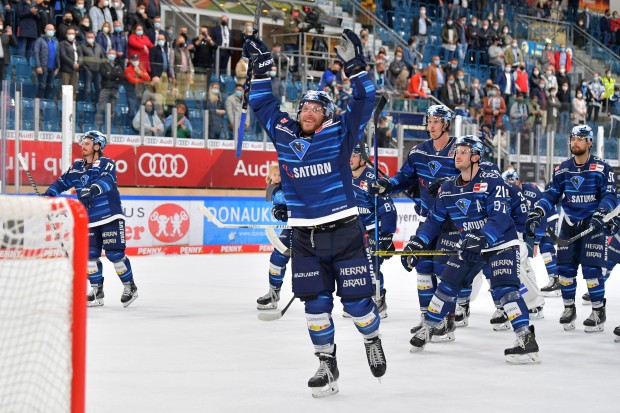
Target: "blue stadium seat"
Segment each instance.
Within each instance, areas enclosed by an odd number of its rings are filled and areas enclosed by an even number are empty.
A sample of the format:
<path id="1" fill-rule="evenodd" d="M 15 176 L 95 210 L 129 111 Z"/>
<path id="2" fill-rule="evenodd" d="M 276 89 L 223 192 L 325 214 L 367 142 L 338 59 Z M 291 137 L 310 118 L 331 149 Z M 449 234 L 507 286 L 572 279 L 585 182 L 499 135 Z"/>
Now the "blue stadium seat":
<path id="1" fill-rule="evenodd" d="M 42 131 L 47 132 L 60 132 L 61 128 L 59 122 L 44 122 L 42 126 Z"/>
<path id="2" fill-rule="evenodd" d="M 21 78 L 32 77 L 32 68 L 26 63 L 24 64 L 16 64 L 15 67 L 15 74 L 16 78 Z"/>
<path id="3" fill-rule="evenodd" d="M 21 65 L 28 65 L 28 61 L 26 58 L 26 57 L 19 55 L 11 55 L 10 61 L 12 66 Z"/>
<path id="4" fill-rule="evenodd" d="M 34 130 L 34 125 L 33 121 L 29 121 L 23 120 L 22 119 L 21 130 Z"/>
<path id="5" fill-rule="evenodd" d="M 54 101 L 49 99 L 40 99 L 40 101 L 39 105 L 41 109 L 56 108 L 56 105 Z"/>
<path id="6" fill-rule="evenodd" d="M 140 134 L 134 130 L 133 127 L 127 126 L 121 126 L 121 134 L 124 135 L 135 135 Z"/>
<path id="7" fill-rule="evenodd" d="M 96 125 L 94 124 L 87 124 L 85 123 L 82 128 L 82 132 L 85 133 L 91 130 L 96 130 L 98 129 Z"/>
<path id="8" fill-rule="evenodd" d="M 233 94 L 236 86 L 236 81 L 234 77 L 230 76 L 222 76 L 222 81 L 224 85 L 225 91 L 227 96 Z"/>

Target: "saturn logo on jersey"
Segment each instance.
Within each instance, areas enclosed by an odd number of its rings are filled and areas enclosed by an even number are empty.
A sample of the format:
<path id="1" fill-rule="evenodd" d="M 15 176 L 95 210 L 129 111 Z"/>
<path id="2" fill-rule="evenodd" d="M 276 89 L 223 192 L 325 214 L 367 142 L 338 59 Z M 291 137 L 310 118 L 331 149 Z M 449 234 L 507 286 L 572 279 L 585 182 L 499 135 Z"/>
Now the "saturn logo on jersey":
<path id="1" fill-rule="evenodd" d="M 435 176 L 437 172 L 442 166 L 439 162 L 436 161 L 432 161 L 427 164 L 432 175 Z"/>
<path id="2" fill-rule="evenodd" d="M 293 151 L 300 160 L 302 160 L 310 146 L 310 143 L 304 140 L 300 139 L 296 139 L 289 143 L 289 145 Z"/>
<path id="3" fill-rule="evenodd" d="M 461 211 L 464 215 L 468 215 L 467 214 L 468 209 L 471 204 L 471 201 L 467 199 L 459 199 L 456 203 L 456 205 Z"/>
<path id="4" fill-rule="evenodd" d="M 579 189 L 584 180 L 584 178 L 580 176 L 575 176 L 571 178 L 570 181 L 577 190 Z"/>
<path id="5" fill-rule="evenodd" d="M 328 161 L 323 163 L 291 168 L 289 169 L 288 165 L 284 164 L 282 166 L 286 173 L 288 177 L 293 178 L 304 178 L 316 176 L 324 175 L 328 174 L 332 172 L 332 166 Z"/>

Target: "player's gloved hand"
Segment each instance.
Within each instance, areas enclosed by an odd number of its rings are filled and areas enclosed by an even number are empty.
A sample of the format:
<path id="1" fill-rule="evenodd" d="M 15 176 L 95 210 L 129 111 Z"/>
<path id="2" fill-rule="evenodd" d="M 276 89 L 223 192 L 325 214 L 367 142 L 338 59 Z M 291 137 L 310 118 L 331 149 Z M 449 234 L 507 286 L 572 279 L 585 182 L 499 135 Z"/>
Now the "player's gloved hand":
<path id="1" fill-rule="evenodd" d="M 413 252 L 425 249 L 426 245 L 420 238 L 416 236 L 411 236 L 410 240 L 403 250 L 403 252 Z M 419 261 L 419 257 L 414 255 L 403 255 L 401 258 L 401 262 L 404 268 L 409 272 L 417 265 Z"/>
<path id="2" fill-rule="evenodd" d="M 475 231 L 467 234 L 464 238 L 460 245 L 459 258 L 464 261 L 474 262 L 482 259 L 481 255 L 482 249 L 487 247 L 488 243 L 483 233 L 479 231 Z"/>
<path id="3" fill-rule="evenodd" d="M 439 190 L 441 186 L 445 181 L 449 179 L 448 177 L 442 177 L 444 178 L 439 178 L 431 183 L 427 188 L 427 192 L 431 197 L 435 198 L 438 194 Z"/>
<path id="4" fill-rule="evenodd" d="M 272 214 L 275 219 L 283 222 L 287 222 L 288 220 L 288 213 L 287 206 L 284 204 L 277 204 L 273 206 L 272 210 Z"/>
<path id="5" fill-rule="evenodd" d="M 607 236 L 612 236 L 619 232 L 620 230 L 620 217 L 616 216 L 608 221 L 606 225 L 604 230 L 604 234 Z"/>
<path id="6" fill-rule="evenodd" d="M 371 196 L 386 195 L 390 193 L 392 189 L 392 185 L 389 179 L 381 177 L 376 180 L 376 183 L 372 183 L 369 187 L 368 191 Z"/>
<path id="7" fill-rule="evenodd" d="M 381 251 L 395 251 L 395 247 L 392 240 L 393 236 L 393 234 L 389 233 L 384 233 L 379 235 L 379 243 L 380 243 L 379 247 Z M 389 255 L 382 257 L 387 260 L 391 258 L 392 256 L 390 255 Z"/>
<path id="8" fill-rule="evenodd" d="M 540 209 L 536 208 L 528 214 L 526 222 L 526 235 L 531 238 L 536 238 L 536 229 L 541 226 L 541 221 L 543 217 L 542 211 Z"/>
<path id="9" fill-rule="evenodd" d="M 593 234 L 594 233 L 601 233 L 606 226 L 606 224 L 602 221 L 609 211 L 609 210 L 603 208 L 600 208 L 595 211 L 590 220 L 590 226 L 594 228 Z"/>
<path id="10" fill-rule="evenodd" d="M 53 187 L 49 187 L 42 195 L 46 197 L 53 197 L 57 196 L 57 195 L 56 191 L 51 188 Z"/>
<path id="11" fill-rule="evenodd" d="M 89 186 L 91 187 L 86 187 L 81 190 L 79 195 L 80 199 L 84 204 L 85 205 L 89 207 L 92 206 L 92 201 L 94 197 L 100 194 L 100 190 L 98 186 L 94 185 Z"/>
<path id="12" fill-rule="evenodd" d="M 274 66 L 274 62 L 269 48 L 259 39 L 252 35 L 253 36 L 245 36 L 245 41 L 243 47 L 242 57 L 245 57 L 251 60 L 252 64 L 252 68 L 254 75 L 265 75 L 270 71 L 272 66 Z"/>
<path id="13" fill-rule="evenodd" d="M 342 34 L 341 44 L 334 48 L 338 58 L 342 62 L 344 71 L 346 76 L 349 77 L 361 71 L 365 70 L 366 64 L 361 40 L 354 32 L 349 29 L 345 29 Z"/>

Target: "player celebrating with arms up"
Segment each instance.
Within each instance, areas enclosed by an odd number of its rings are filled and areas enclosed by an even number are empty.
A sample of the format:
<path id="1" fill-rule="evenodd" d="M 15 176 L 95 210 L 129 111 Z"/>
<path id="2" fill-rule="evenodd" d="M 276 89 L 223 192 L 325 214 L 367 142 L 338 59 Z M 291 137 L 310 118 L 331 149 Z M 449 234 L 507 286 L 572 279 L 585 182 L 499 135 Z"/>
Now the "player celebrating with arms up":
<path id="1" fill-rule="evenodd" d="M 47 189 L 44 195 L 54 197 L 72 188 L 76 189 L 79 199 L 86 207 L 89 217 L 89 251 L 88 276 L 92 289 L 88 296 L 88 307 L 103 306 L 104 302 L 102 264 L 100 260 L 102 248 L 106 250 L 106 256 L 113 264 L 117 273 L 123 284 L 124 288 L 121 298 L 121 303 L 127 308 L 138 296 L 137 288 L 134 282 L 131 264 L 125 254 L 125 222 L 116 180 L 116 166 L 113 160 L 102 155 L 106 144 L 106 137 L 98 131 L 93 130 L 85 133 L 81 141 L 82 159 L 75 161 L 68 171 Z"/>
<path id="2" fill-rule="evenodd" d="M 342 45 L 336 47 L 337 56 L 343 63 L 345 75 L 350 79 L 353 91 L 346 114 L 338 120 L 332 119 L 336 107 L 325 92 L 308 91 L 299 102 L 297 120 L 280 110 L 278 101 L 273 95 L 268 73 L 274 63 L 271 54 L 264 42 L 252 37 L 246 38 L 243 55 L 251 59 L 254 70 L 249 103 L 276 148 L 286 202 L 288 223 L 292 228 L 292 281 L 294 294 L 304 302 L 309 334 L 320 363 L 318 370 L 308 383 L 315 398 L 330 395 L 338 391 L 337 380 L 339 376 L 336 359 L 336 349 L 332 316 L 333 294 L 336 290 L 346 311 L 363 337 L 368 361 L 374 377 L 382 377 L 386 370 L 386 362 L 379 336 L 379 313 L 372 299 L 372 266 L 364 242 L 365 229 L 358 216 L 349 163 L 350 156 L 363 135 L 363 130 L 370 118 L 374 104 L 375 90 L 365 71 L 366 64 L 360 39 L 351 30 L 344 30 Z"/>

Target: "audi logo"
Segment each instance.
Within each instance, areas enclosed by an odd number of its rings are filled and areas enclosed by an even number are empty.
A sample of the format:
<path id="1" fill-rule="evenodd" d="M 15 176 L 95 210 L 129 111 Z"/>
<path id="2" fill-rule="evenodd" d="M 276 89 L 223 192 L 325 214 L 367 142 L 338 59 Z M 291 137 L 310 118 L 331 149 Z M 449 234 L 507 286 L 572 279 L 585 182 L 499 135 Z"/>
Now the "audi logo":
<path id="1" fill-rule="evenodd" d="M 148 153 L 143 153 L 138 160 L 138 167 L 141 174 L 145 177 L 154 177 L 159 178 L 163 177 L 168 178 L 182 178 L 188 173 L 188 161 L 183 155 L 163 154 L 158 153 L 154 154 Z M 148 160 L 148 162 L 143 161 Z"/>

